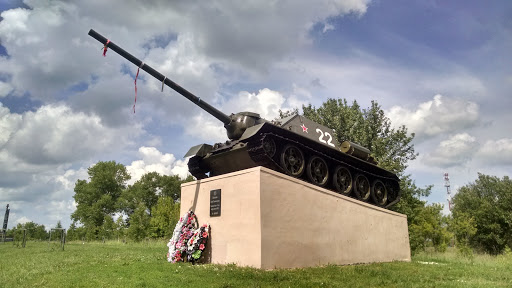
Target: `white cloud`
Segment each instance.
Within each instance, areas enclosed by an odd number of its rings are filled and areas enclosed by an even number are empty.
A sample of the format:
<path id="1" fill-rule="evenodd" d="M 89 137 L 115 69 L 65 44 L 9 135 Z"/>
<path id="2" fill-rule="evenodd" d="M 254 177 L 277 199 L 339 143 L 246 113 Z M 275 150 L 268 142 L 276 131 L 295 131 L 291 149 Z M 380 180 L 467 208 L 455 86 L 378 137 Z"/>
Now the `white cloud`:
<path id="1" fill-rule="evenodd" d="M 32 222 L 32 220 L 24 216 L 21 217 L 17 219 L 16 219 L 15 223 L 18 224 L 23 224 L 28 222 Z"/>
<path id="2" fill-rule="evenodd" d="M 85 34 L 92 27 L 141 59 L 145 54 L 149 63 L 158 63 L 165 72 L 170 68 L 176 75 L 187 75 L 186 79 L 199 79 L 210 81 L 214 77 L 204 77 L 204 70 L 215 64 L 228 68 L 244 66 L 244 70 L 267 70 L 276 60 L 299 45 L 306 38 L 313 24 L 325 22 L 328 18 L 349 13 L 365 14 L 368 0 L 341 1 L 321 0 L 312 5 L 307 1 L 298 1 L 277 3 L 257 2 L 252 3 L 225 1 L 218 1 L 206 4 L 202 1 L 192 1 L 170 4 L 165 1 L 100 1 L 83 1 L 72 3 L 65 1 L 24 1 L 31 9 L 18 8 L 2 12 L 3 19 L 0 23 L 0 38 L 10 57 L 1 61 L 0 72 L 12 76 L 10 82 L 18 95 L 23 95 L 26 90 L 34 97 L 48 101 L 56 97 L 55 92 L 62 91 L 82 82 L 91 82 L 90 74 L 94 74 L 109 78 L 119 73 L 118 64 L 127 62 L 119 56 L 109 57 L 110 66 L 106 65 L 100 51 L 101 45 Z M 116 13 L 112 14 L 110 7 L 116 7 Z M 140 11 L 144 11 L 144 16 L 140 18 Z"/>
<path id="3" fill-rule="evenodd" d="M 134 161 L 129 165 L 126 168 L 131 177 L 127 184 L 131 185 L 140 179 L 145 174 L 151 172 L 156 172 L 162 175 L 178 175 L 183 179 L 187 177 L 188 173 L 188 159 L 184 161 L 181 160 L 177 161 L 174 155 L 169 153 L 163 153 L 154 147 L 146 147 L 144 146 L 139 148 L 139 155 L 142 159 Z"/>
<path id="4" fill-rule="evenodd" d="M 4 19 L 0 25 L 0 34 L 2 35 L 6 42 L 12 42 L 19 46 L 26 44 L 29 42 L 34 42 L 34 40 L 28 41 L 22 37 L 20 37 L 20 34 L 24 34 L 29 32 L 26 21 L 28 20 L 30 14 L 30 10 L 21 8 L 9 10 L 2 12 L 1 17 Z"/>
<path id="5" fill-rule="evenodd" d="M 512 165 L 512 139 L 508 138 L 505 138 L 497 140 L 487 140 L 481 147 L 476 156 L 479 161 L 486 163 L 490 165 Z"/>
<path id="6" fill-rule="evenodd" d="M 5 135 L 9 135 L 4 147 L 13 156 L 29 164 L 54 164 L 69 163 L 74 161 L 85 160 L 98 153 L 121 148 L 128 140 L 122 130 L 114 130 L 103 125 L 101 119 L 94 115 L 88 115 L 82 112 L 76 113 L 65 105 L 44 105 L 34 112 L 26 112 L 20 116 L 6 114 L 4 109 L 4 117 L 0 118 L 0 127 L 5 127 Z"/>
<path id="7" fill-rule="evenodd" d="M 463 165 L 472 159 L 474 154 L 478 149 L 478 143 L 474 137 L 466 133 L 453 135 L 453 136 L 446 140 L 441 142 L 435 150 L 422 157 L 423 162 L 429 165 L 446 168 Z"/>
<path id="8" fill-rule="evenodd" d="M 278 110 L 282 108 L 285 101 L 285 97 L 279 92 L 265 88 L 258 91 L 258 93 L 252 93 L 245 91 L 240 92 L 236 98 L 231 99 L 227 105 L 233 111 L 241 112 L 242 111 L 247 111 L 259 113 L 261 117 L 269 120 L 273 119 L 279 115 Z"/>
<path id="9" fill-rule="evenodd" d="M 451 75 L 437 75 L 437 77 L 427 78 L 419 80 L 417 84 L 424 90 L 431 90 L 440 91 L 444 94 L 464 94 L 468 98 L 479 98 L 486 95 L 487 90 L 482 80 L 477 77 L 473 75 L 469 75 L 464 71 L 455 71 L 457 72 Z"/>
<path id="10" fill-rule="evenodd" d="M 189 122 L 185 128 L 184 133 L 190 137 L 193 138 L 199 139 L 200 141 L 204 141 L 210 144 L 218 142 L 223 142 L 227 140 L 227 136 L 226 131 L 222 123 L 210 115 L 205 112 L 203 112 L 191 117 Z"/>
<path id="11" fill-rule="evenodd" d="M 415 111 L 399 106 L 393 106 L 386 114 L 391 120 L 394 125 L 398 126 L 405 125 L 408 129 L 408 131 L 416 133 L 416 138 L 422 139 L 433 136 L 457 131 L 477 125 L 479 118 L 479 108 L 476 103 L 458 99 L 444 97 L 438 94 L 434 96 L 433 100 L 419 104 Z"/>
<path id="12" fill-rule="evenodd" d="M 66 105 L 45 105 L 33 112 L 29 111 L 21 114 L 11 113 L 7 108 L 0 105 L 0 175 L 0 200 L 13 201 L 20 201 L 24 203 L 34 202 L 50 205 L 47 201 L 67 201 L 73 194 L 74 185 L 77 179 L 87 179 L 86 168 L 70 169 L 71 165 L 77 166 L 88 165 L 92 159 L 96 160 L 102 153 L 112 155 L 126 148 L 131 142 L 130 135 L 137 134 L 140 128 L 134 127 L 127 127 L 114 130 L 103 125 L 99 117 L 80 112 L 76 113 Z M 69 209 L 65 210 L 52 210 L 51 206 L 44 206 L 39 212 L 49 214 L 51 211 L 65 215 L 73 211 Z"/>
<path id="13" fill-rule="evenodd" d="M 7 96 L 13 89 L 12 85 L 8 83 L 0 81 L 0 98 L 3 97 Z M 0 62 L 1 64 L 1 60 Z"/>
<path id="14" fill-rule="evenodd" d="M 74 45 L 72 39 L 77 37 L 75 29 L 86 31 L 78 22 L 70 23 L 79 19 L 74 5 L 59 1 L 54 1 L 43 3 L 43 1 L 36 1 L 32 10 L 19 8 L 5 11 L 0 15 L 4 18 L 0 23 L 0 38 L 10 57 L 1 59 L 0 72 L 10 76 L 10 83 L 19 95 L 23 95 L 25 91 L 31 92 L 32 97 L 48 100 L 55 97 L 55 92 L 82 81 L 86 81 L 95 64 L 87 55 L 88 45 Z"/>
<path id="15" fill-rule="evenodd" d="M 12 134 L 17 130 L 22 120 L 22 116 L 18 114 L 10 113 L 10 110 L 2 105 L 0 101 L 0 147 L 3 147 L 7 142 Z"/>

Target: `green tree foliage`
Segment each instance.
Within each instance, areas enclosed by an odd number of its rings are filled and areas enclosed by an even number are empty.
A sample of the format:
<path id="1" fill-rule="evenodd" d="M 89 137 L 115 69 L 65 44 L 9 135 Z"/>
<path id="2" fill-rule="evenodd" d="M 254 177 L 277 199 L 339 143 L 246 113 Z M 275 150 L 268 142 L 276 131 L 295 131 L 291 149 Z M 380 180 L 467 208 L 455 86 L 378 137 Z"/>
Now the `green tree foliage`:
<path id="1" fill-rule="evenodd" d="M 112 239 L 114 235 L 115 229 L 115 224 L 113 218 L 109 215 L 105 215 L 104 221 L 102 225 L 98 236 L 102 239 L 105 240 Z"/>
<path id="2" fill-rule="evenodd" d="M 130 224 L 127 230 L 127 234 L 129 238 L 135 241 L 140 241 L 144 239 L 149 235 L 149 231 L 150 217 L 149 212 L 147 208 L 143 203 L 139 203 L 135 210 L 130 219 Z"/>
<path id="3" fill-rule="evenodd" d="M 131 186 L 126 187 L 126 182 L 130 177 L 124 165 L 112 161 L 108 162 L 100 162 L 88 169 L 89 181 L 83 180 L 78 180 L 75 185 L 75 193 L 74 197 L 77 204 L 77 209 L 71 216 L 75 230 L 67 232 L 75 239 L 115 239 L 119 240 L 127 235 L 131 240 L 139 241 L 149 236 L 154 237 L 167 237 L 171 235 L 173 229 L 179 218 L 179 204 L 180 192 L 182 183 L 195 180 L 191 175 L 183 180 L 178 176 L 161 175 L 156 172 L 150 172 L 145 174 Z"/>
<path id="4" fill-rule="evenodd" d="M 471 216 L 466 213 L 460 211 L 453 215 L 449 226 L 450 232 L 451 230 L 455 237 L 456 245 L 457 249 L 460 254 L 466 257 L 472 257 L 473 253 L 470 243 L 471 238 L 475 235 L 477 231 L 475 219 Z"/>
<path id="5" fill-rule="evenodd" d="M 512 243 L 512 182 L 510 178 L 506 176 L 501 179 L 497 177 L 479 174 L 477 180 L 459 189 L 458 193 L 454 196 L 452 212 L 454 219 L 473 219 L 469 223 L 465 223 L 470 227 L 462 231 L 464 237 L 470 237 L 469 244 L 474 248 L 485 251 L 490 254 L 495 255 L 502 253 L 508 244 L 509 248 Z M 473 220 L 476 231 L 471 229 Z"/>
<path id="6" fill-rule="evenodd" d="M 122 195 L 119 199 L 119 207 L 126 215 L 130 216 L 139 204 L 143 203 L 152 214 L 152 209 L 156 204 L 160 197 L 170 197 L 173 201 L 177 201 L 180 198 L 181 184 L 193 180 L 193 177 L 189 175 L 184 181 L 177 175 L 170 176 L 166 175 L 161 175 L 156 172 L 149 172 L 141 177 L 141 179 L 136 182 L 122 193 Z"/>
<path id="7" fill-rule="evenodd" d="M 73 221 L 70 225 L 70 226 L 66 232 L 67 232 L 66 239 L 66 241 L 74 241 L 81 240 L 85 239 L 86 233 L 86 228 L 82 226 L 78 227 L 77 228 L 77 223 Z"/>
<path id="8" fill-rule="evenodd" d="M 131 215 L 138 206 L 142 203 L 151 211 L 151 209 L 156 203 L 161 190 L 162 176 L 155 172 L 151 172 L 143 175 L 140 180 L 139 180 L 125 190 L 123 192 L 119 200 L 119 206 L 127 215 Z"/>
<path id="9" fill-rule="evenodd" d="M 161 196 L 164 197 L 170 197 L 175 201 L 179 200 L 180 198 L 181 188 L 181 184 L 195 180 L 193 176 L 189 175 L 186 179 L 182 179 L 177 175 L 170 176 L 166 175 L 163 175 L 161 179 Z"/>
<path id="10" fill-rule="evenodd" d="M 400 181 L 401 197 L 400 201 L 391 208 L 393 210 L 400 213 L 407 215 L 409 220 L 408 223 L 410 224 L 415 217 L 417 217 L 420 210 L 425 207 L 426 202 L 421 200 L 421 197 L 426 197 L 430 195 L 432 186 L 428 186 L 425 188 L 420 188 L 416 186 L 414 182 L 410 177 L 410 175 L 406 175 L 401 177 Z"/>
<path id="11" fill-rule="evenodd" d="M 72 241 L 79 240 L 77 232 L 76 222 L 72 222 L 66 232 L 66 240 L 68 241 Z"/>
<path id="12" fill-rule="evenodd" d="M 26 231 L 26 240 L 48 240 L 49 235 L 44 225 L 42 225 L 32 222 L 27 222 L 23 224 L 17 224 L 13 232 L 13 237 L 17 239 L 21 239 L 22 235 L 22 230 L 25 229 Z"/>
<path id="13" fill-rule="evenodd" d="M 89 183 L 85 180 L 78 180 L 75 185 L 75 193 L 74 198 L 78 208 L 72 213 L 71 217 L 73 221 L 78 221 L 86 226 L 87 234 L 87 238 L 92 239 L 97 238 L 99 232 L 104 222 L 106 216 L 112 216 L 117 210 L 117 201 L 123 191 L 126 187 L 126 181 L 130 179 L 130 175 L 127 172 L 125 166 L 114 161 L 100 162 L 88 169 L 89 179 Z"/>
<path id="14" fill-rule="evenodd" d="M 119 241 L 122 237 L 124 240 L 125 234 L 126 224 L 123 218 L 121 216 L 117 218 L 115 222 L 115 226 L 114 237 Z"/>
<path id="15" fill-rule="evenodd" d="M 448 217 L 442 215 L 443 205 L 435 203 L 424 207 L 419 207 L 415 209 L 414 213 L 417 213 L 411 221 L 409 228 L 411 232 L 410 238 L 411 250 L 414 252 L 422 250 L 431 245 L 433 246 L 436 251 L 443 252 L 446 250 L 452 235 L 448 230 Z"/>
<path id="16" fill-rule="evenodd" d="M 123 191 L 122 195 L 119 199 L 119 209 L 128 216 L 127 222 L 131 225 L 131 218 L 136 208 L 141 204 L 143 204 L 149 212 L 150 217 L 153 218 L 153 212 L 156 205 L 162 198 L 168 199 L 173 203 L 179 200 L 180 196 L 181 184 L 195 179 L 191 175 L 184 180 L 183 180 L 177 175 L 170 176 L 166 175 L 161 175 L 156 172 L 151 172 L 142 176 L 141 179 Z M 152 233 L 157 237 L 162 237 L 168 233 L 162 234 L 164 227 L 161 222 L 163 219 L 161 214 L 163 211 L 159 208 L 159 214 L 155 223 L 155 228 L 151 228 Z M 172 216 L 176 222 L 180 215 L 176 216 L 174 212 L 166 218 L 168 219 Z M 171 213 L 172 209 L 165 213 Z"/>
<path id="17" fill-rule="evenodd" d="M 153 207 L 152 217 L 150 221 L 151 231 L 151 237 L 162 238 L 160 237 L 171 238 L 173 230 L 177 223 L 179 219 L 180 215 L 180 203 L 174 202 L 173 198 L 169 197 L 160 197 L 158 200 L 157 205 Z"/>

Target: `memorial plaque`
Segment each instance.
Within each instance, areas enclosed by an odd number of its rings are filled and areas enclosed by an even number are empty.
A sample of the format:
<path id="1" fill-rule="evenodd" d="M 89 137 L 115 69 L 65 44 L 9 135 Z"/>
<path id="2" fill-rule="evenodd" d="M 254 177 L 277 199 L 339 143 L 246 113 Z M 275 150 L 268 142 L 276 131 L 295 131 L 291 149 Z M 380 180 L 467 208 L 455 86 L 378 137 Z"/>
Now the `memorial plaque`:
<path id="1" fill-rule="evenodd" d="M 210 193 L 210 217 L 216 217 L 221 216 L 221 189 L 217 189 L 215 190 L 211 190 Z"/>

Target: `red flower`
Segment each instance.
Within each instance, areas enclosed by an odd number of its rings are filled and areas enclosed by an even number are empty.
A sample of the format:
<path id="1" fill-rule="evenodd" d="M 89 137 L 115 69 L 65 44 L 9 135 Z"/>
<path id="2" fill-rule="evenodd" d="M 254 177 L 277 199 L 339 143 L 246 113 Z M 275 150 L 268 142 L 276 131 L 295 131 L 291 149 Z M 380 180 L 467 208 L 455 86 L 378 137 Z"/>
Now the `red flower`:
<path id="1" fill-rule="evenodd" d="M 204 250 L 205 246 L 202 244 L 200 244 L 199 248 L 200 250 Z"/>
<path id="2" fill-rule="evenodd" d="M 203 239 L 204 238 L 208 237 L 208 233 L 207 232 L 203 232 L 202 235 Z"/>

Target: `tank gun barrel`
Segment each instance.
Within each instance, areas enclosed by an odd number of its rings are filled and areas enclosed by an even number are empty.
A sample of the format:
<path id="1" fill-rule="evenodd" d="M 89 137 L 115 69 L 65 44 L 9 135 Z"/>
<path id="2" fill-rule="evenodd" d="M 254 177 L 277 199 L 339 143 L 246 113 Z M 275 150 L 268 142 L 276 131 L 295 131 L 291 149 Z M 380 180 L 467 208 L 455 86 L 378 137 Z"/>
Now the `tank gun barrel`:
<path id="1" fill-rule="evenodd" d="M 157 79 L 180 94 L 185 97 L 198 106 L 222 122 L 227 125 L 231 122 L 231 118 L 227 115 L 217 109 L 193 94 L 176 83 L 160 73 L 151 67 L 132 55 L 103 36 L 92 29 L 91 28 L 88 34 L 95 39 L 121 56 L 134 64 L 141 69 L 145 71 Z"/>

